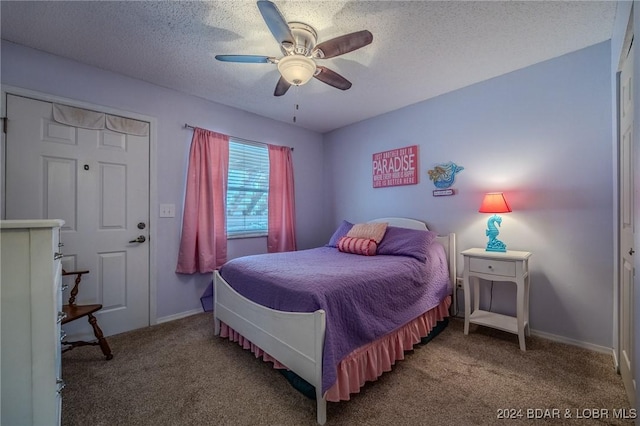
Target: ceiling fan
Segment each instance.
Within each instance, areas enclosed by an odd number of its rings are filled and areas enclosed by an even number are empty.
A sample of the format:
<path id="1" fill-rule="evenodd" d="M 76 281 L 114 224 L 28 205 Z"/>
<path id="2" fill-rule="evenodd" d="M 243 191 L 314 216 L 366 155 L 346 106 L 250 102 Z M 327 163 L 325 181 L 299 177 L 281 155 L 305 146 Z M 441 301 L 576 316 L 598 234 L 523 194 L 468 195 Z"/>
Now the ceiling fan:
<path id="1" fill-rule="evenodd" d="M 347 90 L 352 86 L 351 82 L 327 67 L 316 65 L 315 60 L 332 58 L 358 49 L 372 43 L 373 37 L 369 30 L 364 30 L 340 36 L 321 43 L 317 44 L 317 34 L 314 28 L 302 22 L 287 22 L 273 2 L 265 0 L 259 0 L 257 5 L 262 16 L 271 32 L 280 46 L 283 56 L 280 58 L 256 55 L 216 55 L 215 59 L 226 62 L 255 63 L 267 63 L 276 64 L 281 75 L 274 92 L 274 96 L 283 96 L 292 85 L 298 86 L 305 84 L 313 77 L 329 85 L 342 90 Z"/>

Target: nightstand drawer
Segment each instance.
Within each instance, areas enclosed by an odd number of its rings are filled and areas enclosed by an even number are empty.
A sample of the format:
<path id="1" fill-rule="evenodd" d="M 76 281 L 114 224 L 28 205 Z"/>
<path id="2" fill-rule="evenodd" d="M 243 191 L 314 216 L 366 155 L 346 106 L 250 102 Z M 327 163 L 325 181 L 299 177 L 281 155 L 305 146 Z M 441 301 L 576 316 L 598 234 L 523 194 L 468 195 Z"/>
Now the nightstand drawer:
<path id="1" fill-rule="evenodd" d="M 514 277 L 516 274 L 516 263 L 512 261 L 504 261 L 491 259 L 473 258 L 469 258 L 469 271 L 509 277 Z"/>

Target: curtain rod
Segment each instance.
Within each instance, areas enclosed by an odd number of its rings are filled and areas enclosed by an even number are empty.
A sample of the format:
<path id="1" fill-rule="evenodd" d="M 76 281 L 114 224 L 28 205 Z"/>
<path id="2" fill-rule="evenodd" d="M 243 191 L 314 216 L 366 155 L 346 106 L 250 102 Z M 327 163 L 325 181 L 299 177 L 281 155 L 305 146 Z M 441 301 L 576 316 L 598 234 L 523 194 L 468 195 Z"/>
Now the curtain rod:
<path id="1" fill-rule="evenodd" d="M 245 142 L 253 143 L 255 144 L 268 145 L 267 143 L 263 142 L 255 141 L 237 137 L 233 136 L 228 136 L 231 138 Z M 199 128 L 201 127 L 194 126 L 187 123 L 185 123 L 184 128 L 187 129 L 193 129 Z M 291 151 L 295 149 L 292 147 L 290 147 Z"/>

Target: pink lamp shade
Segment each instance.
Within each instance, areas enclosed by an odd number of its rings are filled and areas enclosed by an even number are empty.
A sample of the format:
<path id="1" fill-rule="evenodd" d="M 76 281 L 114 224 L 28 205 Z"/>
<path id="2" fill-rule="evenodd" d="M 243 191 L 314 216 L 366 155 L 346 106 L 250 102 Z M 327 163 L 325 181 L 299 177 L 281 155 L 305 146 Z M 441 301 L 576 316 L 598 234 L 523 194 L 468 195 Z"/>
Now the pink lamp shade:
<path id="1" fill-rule="evenodd" d="M 512 211 L 505 198 L 502 192 L 496 192 L 492 193 L 488 193 L 485 195 L 481 205 L 478 212 L 485 213 L 503 213 L 512 212 Z"/>

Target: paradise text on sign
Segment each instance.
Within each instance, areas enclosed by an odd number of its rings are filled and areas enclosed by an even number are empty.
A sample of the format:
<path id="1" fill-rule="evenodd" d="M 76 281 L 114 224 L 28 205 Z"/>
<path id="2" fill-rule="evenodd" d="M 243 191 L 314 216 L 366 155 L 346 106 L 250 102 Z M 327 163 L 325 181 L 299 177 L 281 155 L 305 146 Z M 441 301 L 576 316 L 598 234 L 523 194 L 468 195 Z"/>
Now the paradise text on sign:
<path id="1" fill-rule="evenodd" d="M 373 154 L 372 168 L 373 172 L 373 188 L 403 185 L 418 184 L 418 145 L 410 146 Z"/>

